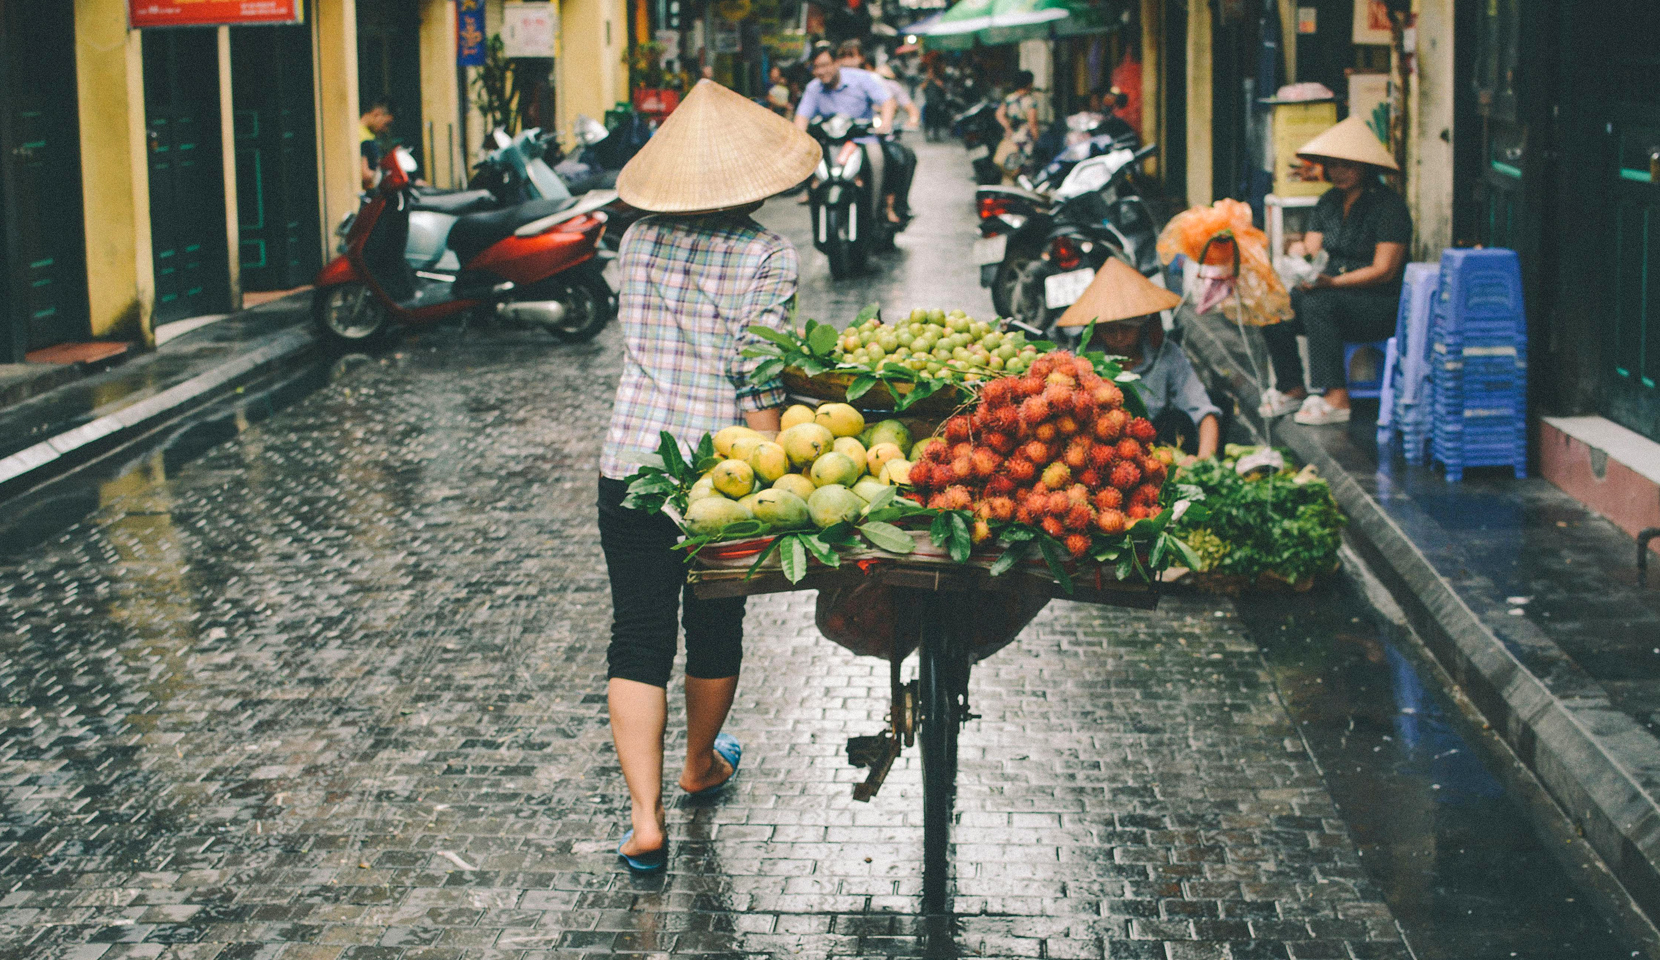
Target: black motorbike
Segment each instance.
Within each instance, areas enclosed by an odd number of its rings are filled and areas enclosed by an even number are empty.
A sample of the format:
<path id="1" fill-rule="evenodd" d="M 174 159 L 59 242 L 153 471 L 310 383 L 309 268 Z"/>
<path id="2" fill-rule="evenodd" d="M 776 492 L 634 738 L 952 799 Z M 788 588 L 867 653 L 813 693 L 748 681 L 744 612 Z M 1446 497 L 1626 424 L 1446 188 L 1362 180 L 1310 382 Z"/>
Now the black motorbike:
<path id="1" fill-rule="evenodd" d="M 1135 178 L 1142 162 L 1158 150 L 1154 144 L 1137 151 L 1121 150 L 1078 162 L 1053 194 L 1048 207 L 1035 206 L 1012 222 L 1007 212 L 999 218 L 1011 228 L 1005 233 L 982 237 L 975 252 L 982 267 L 982 285 L 990 286 L 997 311 L 1015 326 L 1036 337 L 1052 338 L 1054 322 L 1078 297 L 1108 257 L 1117 257 L 1149 277 L 1159 271 L 1156 247 L 1158 224 Z"/>
<path id="2" fill-rule="evenodd" d="M 962 140 L 972 164 L 976 183 L 983 185 L 1002 183 L 1003 171 L 993 159 L 997 148 L 1004 136 L 1004 130 L 996 117 L 997 104 L 987 101 L 974 105 L 957 115 L 953 122 L 953 129 Z"/>
<path id="3" fill-rule="evenodd" d="M 871 122 L 840 115 L 814 119 L 808 130 L 821 144 L 824 155 L 813 176 L 808 190 L 815 247 L 826 254 L 833 279 L 841 280 L 863 269 L 871 253 L 890 248 L 899 226 L 888 221 L 881 200 L 869 184 L 867 149 L 882 149 L 860 143 L 860 138 L 871 136 Z"/>

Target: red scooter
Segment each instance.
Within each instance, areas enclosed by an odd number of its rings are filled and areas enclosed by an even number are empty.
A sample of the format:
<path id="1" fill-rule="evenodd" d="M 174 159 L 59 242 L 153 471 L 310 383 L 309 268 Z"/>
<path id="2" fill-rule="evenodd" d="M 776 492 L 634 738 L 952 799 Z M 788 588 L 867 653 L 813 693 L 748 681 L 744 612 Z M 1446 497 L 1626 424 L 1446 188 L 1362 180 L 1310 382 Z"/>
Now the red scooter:
<path id="1" fill-rule="evenodd" d="M 414 190 L 408 174 L 416 165 L 406 149 L 396 148 L 381 163 L 382 178 L 373 197 L 359 211 L 347 234 L 345 252 L 323 267 L 314 282 L 313 320 L 324 340 L 337 347 L 360 348 L 386 333 L 394 322 L 413 326 L 472 311 L 490 311 L 503 319 L 540 326 L 562 342 L 582 342 L 595 336 L 614 312 L 615 299 L 601 272 L 597 251 L 607 220 L 601 209 L 615 197 L 611 191 L 592 191 L 580 198 L 537 200 L 457 218 L 444 241 L 462 266 L 453 273 L 413 269 L 404 257 Z"/>

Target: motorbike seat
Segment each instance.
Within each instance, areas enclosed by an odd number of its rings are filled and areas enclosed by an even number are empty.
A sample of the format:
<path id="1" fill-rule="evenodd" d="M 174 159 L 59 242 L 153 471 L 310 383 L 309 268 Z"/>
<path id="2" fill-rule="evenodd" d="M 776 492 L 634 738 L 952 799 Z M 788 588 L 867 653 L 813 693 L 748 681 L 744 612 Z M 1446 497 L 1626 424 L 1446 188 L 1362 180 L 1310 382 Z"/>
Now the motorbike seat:
<path id="1" fill-rule="evenodd" d="M 498 202 L 490 191 L 483 189 L 436 193 L 419 192 L 415 195 L 411 210 L 435 212 L 455 216 L 459 216 L 490 211 L 498 207 Z"/>
<path id="2" fill-rule="evenodd" d="M 1040 208 L 1045 208 L 1052 204 L 1052 198 L 1042 193 L 1015 186 L 997 185 L 984 185 L 977 188 L 976 196 L 987 196 L 1000 195 L 1022 200 Z"/>
<path id="3" fill-rule="evenodd" d="M 488 247 L 513 234 L 518 227 L 561 211 L 578 203 L 577 198 L 534 200 L 496 211 L 471 214 L 460 217 L 451 228 L 447 243 L 464 265 Z"/>

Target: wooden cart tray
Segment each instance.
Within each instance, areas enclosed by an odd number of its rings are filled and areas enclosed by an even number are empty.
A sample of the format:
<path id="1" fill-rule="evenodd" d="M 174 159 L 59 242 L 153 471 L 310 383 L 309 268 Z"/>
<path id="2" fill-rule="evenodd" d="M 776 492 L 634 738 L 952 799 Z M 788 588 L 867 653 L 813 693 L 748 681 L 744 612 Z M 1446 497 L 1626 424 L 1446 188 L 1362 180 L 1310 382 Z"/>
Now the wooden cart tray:
<path id="1" fill-rule="evenodd" d="M 910 531 L 918 546 L 913 554 L 899 555 L 871 548 L 840 550 L 841 566 L 831 569 L 810 558 L 808 574 L 795 584 L 785 577 L 778 555 L 771 556 L 750 576 L 755 557 L 770 543 L 771 537 L 717 544 L 704 549 L 694 561 L 688 576 L 698 597 L 715 598 L 834 588 L 874 580 L 893 586 L 938 592 L 1016 592 L 1096 604 L 1141 609 L 1155 609 L 1158 601 L 1158 584 L 1118 580 L 1112 570 L 1096 565 L 1081 565 L 1073 571 L 1073 592 L 1069 593 L 1051 576 L 1041 560 L 1030 561 L 993 578 L 989 571 L 997 555 L 974 555 L 965 564 L 954 561 L 922 531 Z"/>

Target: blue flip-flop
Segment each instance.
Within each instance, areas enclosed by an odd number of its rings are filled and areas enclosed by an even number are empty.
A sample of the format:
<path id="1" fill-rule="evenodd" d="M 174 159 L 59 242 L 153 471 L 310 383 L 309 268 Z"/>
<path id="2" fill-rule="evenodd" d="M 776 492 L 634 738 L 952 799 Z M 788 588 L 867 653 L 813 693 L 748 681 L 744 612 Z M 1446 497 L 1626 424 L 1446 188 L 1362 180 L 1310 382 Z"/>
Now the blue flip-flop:
<path id="1" fill-rule="evenodd" d="M 623 852 L 623 848 L 635 834 L 631 828 L 622 836 L 617 848 L 618 855 L 632 872 L 639 874 L 651 874 L 663 871 L 667 863 L 667 845 L 653 851 L 637 856 L 630 856 Z"/>
<path id="2" fill-rule="evenodd" d="M 727 761 L 732 768 L 732 773 L 725 781 L 687 795 L 693 798 L 704 798 L 713 796 L 721 792 L 735 780 L 738 774 L 742 756 L 742 747 L 740 741 L 728 734 L 722 733 L 717 735 L 713 743 L 713 751 L 723 759 Z"/>

